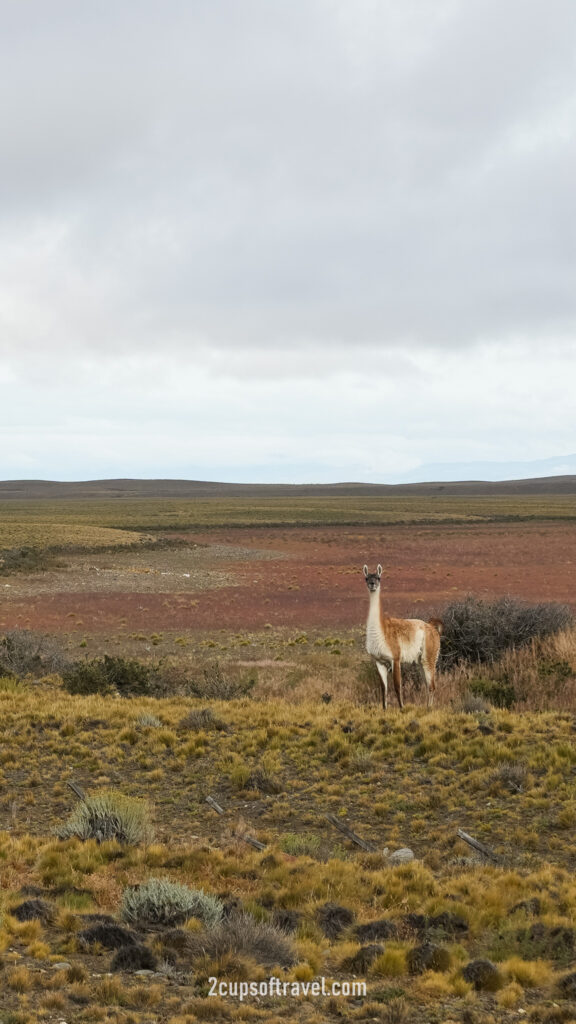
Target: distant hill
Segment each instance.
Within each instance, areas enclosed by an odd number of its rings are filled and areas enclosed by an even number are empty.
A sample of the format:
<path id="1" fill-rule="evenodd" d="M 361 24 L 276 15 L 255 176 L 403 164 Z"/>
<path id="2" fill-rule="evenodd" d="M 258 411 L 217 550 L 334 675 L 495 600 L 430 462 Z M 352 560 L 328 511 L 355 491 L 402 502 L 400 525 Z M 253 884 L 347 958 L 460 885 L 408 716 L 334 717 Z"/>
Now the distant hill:
<path id="1" fill-rule="evenodd" d="M 543 459 L 529 460 L 483 461 L 422 464 L 404 476 L 395 476 L 395 483 L 408 484 L 432 481 L 465 481 L 471 479 L 475 480 L 504 482 L 522 480 L 532 481 L 536 479 L 555 477 L 566 477 L 576 475 L 576 454 L 569 454 Z"/>
<path id="2" fill-rule="evenodd" d="M 114 479 L 79 482 L 67 482 L 32 480 L 0 481 L 0 500 L 49 499 L 120 499 L 171 498 L 182 499 L 205 498 L 247 498 L 353 496 L 391 496 L 395 495 L 436 496 L 554 495 L 576 495 L 576 475 L 565 475 L 493 482 L 474 480 L 469 481 L 406 483 L 393 485 L 352 482 L 313 485 L 309 484 L 288 485 L 278 484 L 240 484 L 185 480 Z"/>

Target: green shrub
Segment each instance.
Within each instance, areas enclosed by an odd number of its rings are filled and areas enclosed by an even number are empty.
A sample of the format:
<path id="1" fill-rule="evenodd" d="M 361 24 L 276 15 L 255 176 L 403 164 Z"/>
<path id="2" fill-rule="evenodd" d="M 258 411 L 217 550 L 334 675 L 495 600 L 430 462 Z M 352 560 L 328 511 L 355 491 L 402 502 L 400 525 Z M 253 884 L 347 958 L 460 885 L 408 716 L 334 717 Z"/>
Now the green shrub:
<path id="1" fill-rule="evenodd" d="M 115 839 L 121 844 L 134 845 L 151 841 L 153 834 L 150 818 L 150 809 L 146 800 L 126 796 L 114 790 L 103 790 L 93 795 L 88 796 L 76 806 L 66 823 L 56 830 L 57 836 L 63 840 L 76 836 L 82 840 L 95 839 L 100 842 Z"/>
<path id="2" fill-rule="evenodd" d="M 470 681 L 469 686 L 469 690 L 472 695 L 477 698 L 482 698 L 487 701 L 493 706 L 498 708 L 511 709 L 517 698 L 517 694 L 513 685 L 503 680 L 486 678 L 482 677 Z"/>
<path id="3" fill-rule="evenodd" d="M 154 692 L 157 673 L 157 667 L 148 665 L 133 659 L 128 659 L 118 656 L 103 655 L 104 657 L 73 663 L 61 673 L 65 689 L 72 694 L 85 694 L 92 693 L 109 694 L 117 691 L 121 696 L 143 695 Z"/>
<path id="4" fill-rule="evenodd" d="M 0 676 L 0 693 L 13 693 L 17 694 L 19 693 L 23 694 L 29 691 L 29 684 L 28 684 L 14 676 Z"/>
<path id="5" fill-rule="evenodd" d="M 442 611 L 443 631 L 439 667 L 444 671 L 459 662 L 491 662 L 509 648 L 520 647 L 535 639 L 556 633 L 571 626 L 574 620 L 571 610 L 567 606 L 555 603 L 542 603 L 531 605 L 508 596 L 492 601 L 486 601 L 469 594 L 465 599 L 450 604 Z"/>
<path id="6" fill-rule="evenodd" d="M 286 833 L 281 838 L 279 842 L 280 849 L 289 854 L 295 856 L 301 856 L 306 855 L 315 858 L 318 856 L 321 841 L 320 837 L 311 833 Z"/>
<path id="7" fill-rule="evenodd" d="M 126 889 L 123 895 L 121 914 L 124 920 L 137 925 L 153 925 L 158 924 L 172 926 L 182 923 L 192 917 L 197 917 L 210 926 L 214 926 L 222 919 L 223 905 L 219 899 L 198 889 L 192 889 L 184 885 L 165 879 L 151 878 L 144 884 Z"/>

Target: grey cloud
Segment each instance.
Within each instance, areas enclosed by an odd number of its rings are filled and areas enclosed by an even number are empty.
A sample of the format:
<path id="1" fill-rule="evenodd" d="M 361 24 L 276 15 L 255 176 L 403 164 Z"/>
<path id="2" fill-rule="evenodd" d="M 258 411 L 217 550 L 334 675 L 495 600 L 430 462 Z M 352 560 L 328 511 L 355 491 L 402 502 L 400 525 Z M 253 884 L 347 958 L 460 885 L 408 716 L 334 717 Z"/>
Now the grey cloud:
<path id="1" fill-rule="evenodd" d="M 50 422 L 60 443 L 81 419 L 88 447 L 119 425 L 144 424 L 153 400 L 158 431 L 231 432 L 257 407 L 243 457 L 252 466 L 268 464 L 276 451 L 286 467 L 296 463 L 293 416 L 306 400 L 319 410 L 304 417 L 323 464 L 338 465 L 339 452 L 366 475 L 376 465 L 366 451 L 387 449 L 388 466 L 440 461 L 434 445 L 457 456 L 497 457 L 500 428 L 518 459 L 526 437 L 539 458 L 539 425 L 555 451 L 572 450 L 573 414 L 566 403 L 554 400 L 554 380 L 573 365 L 576 352 L 575 231 L 572 214 L 576 159 L 576 5 L 568 0 L 274 0 L 142 0 L 138 3 L 0 0 L 3 29 L 0 45 L 0 370 L 14 382 L 13 423 L 24 429 L 21 397 L 35 396 L 34 429 Z M 371 395 L 379 402 L 378 437 L 372 439 L 362 417 Z M 275 416 L 279 441 L 263 454 L 254 438 L 265 437 Z M 205 398 L 212 387 L 222 396 L 221 423 Z M 475 402 L 473 372 L 486 393 Z M 344 422 L 351 440 L 349 450 L 338 432 Z"/>
<path id="2" fill-rule="evenodd" d="M 425 3 L 279 2 L 218 0 L 130 6 L 106 1 L 83 9 L 69 1 L 47 6 L 31 1 L 7 7 L 11 29 L 4 41 L 4 129 L 0 146 L 5 179 L 0 206 L 8 235 L 23 224 L 65 225 L 42 278 L 40 264 L 28 285 L 54 322 L 51 345 L 73 332 L 77 348 L 127 351 L 164 345 L 191 348 L 207 342 L 220 347 L 351 344 L 444 346 L 470 344 L 481 338 L 575 329 L 576 312 L 570 277 L 576 237 L 567 217 L 574 175 L 574 66 L 576 10 L 570 0 L 527 5 L 520 0 Z M 565 131 L 525 146 L 515 143 L 562 107 Z M 73 308 L 80 295 L 96 314 Z M 23 324 L 18 344 L 27 344 Z"/>

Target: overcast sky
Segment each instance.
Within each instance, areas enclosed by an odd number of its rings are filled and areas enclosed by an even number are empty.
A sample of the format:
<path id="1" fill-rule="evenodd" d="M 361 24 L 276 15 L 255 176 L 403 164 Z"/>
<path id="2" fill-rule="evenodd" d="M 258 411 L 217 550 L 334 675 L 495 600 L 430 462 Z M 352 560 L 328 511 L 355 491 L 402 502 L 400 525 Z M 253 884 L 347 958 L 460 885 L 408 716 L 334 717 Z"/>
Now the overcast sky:
<path id="1" fill-rule="evenodd" d="M 457 464 L 456 476 L 478 476 L 476 462 L 509 464 L 565 456 L 576 451 L 576 2 L 570 0 L 154 0 L 0 0 L 0 478 L 179 477 L 244 481 L 393 481 L 426 476 L 428 466 Z"/>

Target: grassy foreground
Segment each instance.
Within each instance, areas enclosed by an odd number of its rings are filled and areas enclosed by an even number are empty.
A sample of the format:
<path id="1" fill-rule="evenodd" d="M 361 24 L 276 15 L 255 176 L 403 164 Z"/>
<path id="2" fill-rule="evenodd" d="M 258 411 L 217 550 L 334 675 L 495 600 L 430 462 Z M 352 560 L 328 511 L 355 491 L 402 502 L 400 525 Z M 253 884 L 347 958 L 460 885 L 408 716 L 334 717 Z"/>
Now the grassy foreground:
<path id="1" fill-rule="evenodd" d="M 384 716 L 373 701 L 367 674 L 360 680 L 357 654 L 335 658 L 326 653 L 310 657 L 288 681 L 281 664 L 261 669 L 251 694 L 236 700 L 71 696 L 57 678 L 0 681 L 0 706 L 3 728 L 0 781 L 2 891 L 0 1020 L 14 1024 L 52 1020 L 183 1023 L 202 1020 L 301 1021 L 374 1020 L 388 1022 L 570 1021 L 576 1019 L 576 989 L 562 984 L 576 958 L 576 890 L 573 845 L 576 822 L 576 752 L 573 713 L 567 710 L 516 713 L 461 699 L 470 681 L 455 674 L 445 679 L 441 708 L 426 712 L 418 695 L 403 714 L 393 709 Z M 221 898 L 265 925 L 282 926 L 294 956 L 292 966 L 273 966 L 273 954 L 241 942 L 236 949 L 197 946 L 205 925 L 194 917 L 177 929 L 150 927 L 138 935 L 158 960 L 154 974 L 110 970 L 113 951 L 80 938 L 93 914 L 119 920 L 124 891 L 151 878 L 169 879 Z M 147 801 L 155 837 L 135 846 L 54 836 L 77 804 L 68 780 L 91 792 L 109 789 Z M 287 981 L 365 980 L 366 997 L 232 999 L 209 996 L 209 978 L 261 980 L 273 974 Z M 495 985 L 478 989 L 465 970 L 476 959 L 490 959 L 497 969 Z M 21 922 L 12 912 L 30 898 L 48 905 L 43 917 Z M 456 836 L 459 827 L 489 847 L 495 859 L 478 856 Z M 326 820 L 327 813 L 354 830 L 372 847 L 363 851 Z M 575 647 L 573 634 L 552 641 L 570 664 Z M 388 854 L 409 846 L 416 859 L 396 864 Z M 515 665 L 519 678 L 529 678 L 530 653 Z M 211 795 L 225 812 L 219 816 L 205 801 Z M 426 965 L 426 946 L 439 950 Z M 265 845 L 254 850 L 246 835 Z"/>

